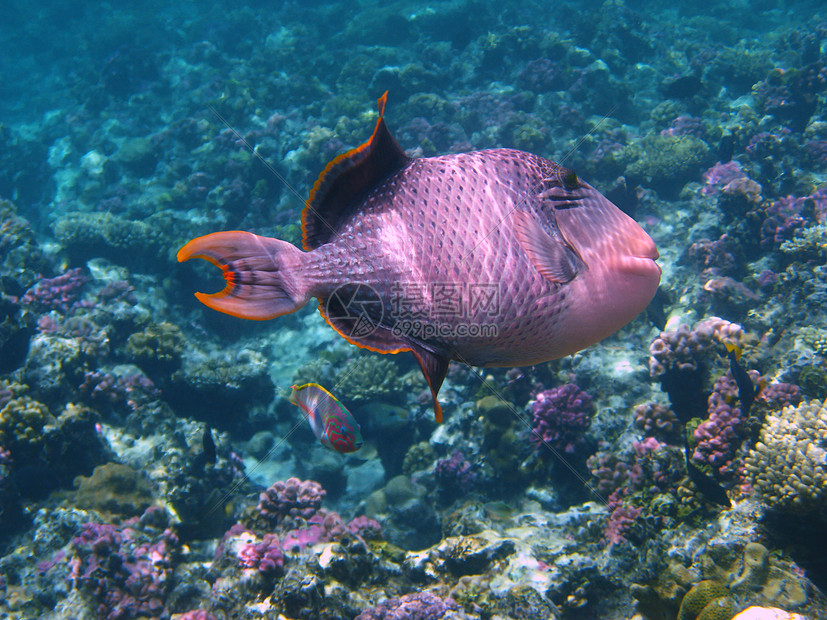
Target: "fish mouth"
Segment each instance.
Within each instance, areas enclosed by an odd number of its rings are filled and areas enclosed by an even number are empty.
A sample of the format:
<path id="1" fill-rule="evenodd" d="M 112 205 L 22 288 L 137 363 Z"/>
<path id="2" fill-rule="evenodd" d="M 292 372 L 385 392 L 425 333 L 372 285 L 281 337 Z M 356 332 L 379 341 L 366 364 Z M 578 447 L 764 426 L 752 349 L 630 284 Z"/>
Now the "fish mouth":
<path id="1" fill-rule="evenodd" d="M 657 256 L 653 257 L 645 256 L 629 256 L 620 262 L 619 268 L 626 274 L 633 276 L 648 278 L 656 277 L 659 282 L 662 271 L 660 267 L 655 260 Z"/>

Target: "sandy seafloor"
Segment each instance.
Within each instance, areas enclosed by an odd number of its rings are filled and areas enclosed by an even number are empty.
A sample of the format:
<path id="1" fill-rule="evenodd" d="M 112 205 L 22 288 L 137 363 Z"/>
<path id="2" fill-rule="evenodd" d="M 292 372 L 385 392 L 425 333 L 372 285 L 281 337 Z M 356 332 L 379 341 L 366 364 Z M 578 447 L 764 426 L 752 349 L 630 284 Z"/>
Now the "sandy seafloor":
<path id="1" fill-rule="evenodd" d="M 482 2 L 77 3 L 4 1 L 0 28 L 0 618 L 47 618 L 546 619 L 671 619 L 827 617 L 827 404 L 827 184 L 827 15 L 819 2 Z M 218 230 L 246 230 L 300 244 L 302 203 L 326 162 L 369 138 L 377 117 L 376 99 L 387 90 L 386 124 L 409 155 L 423 157 L 495 147 L 521 148 L 564 164 L 636 219 L 657 242 L 663 275 L 657 303 L 614 336 L 570 357 L 529 368 L 476 370 L 453 364 L 440 394 L 446 422 L 436 425 L 426 385 L 412 355 L 383 356 L 350 346 L 324 323 L 313 302 L 296 314 L 261 323 L 223 316 L 200 305 L 191 293 L 221 287 L 219 272 L 206 264 L 177 264 L 174 253 L 190 238 Z M 291 384 L 309 381 L 331 388 L 358 420 L 366 445 L 352 456 L 324 449 L 287 396 Z M 734 378 L 725 345 L 736 347 L 748 380 Z"/>

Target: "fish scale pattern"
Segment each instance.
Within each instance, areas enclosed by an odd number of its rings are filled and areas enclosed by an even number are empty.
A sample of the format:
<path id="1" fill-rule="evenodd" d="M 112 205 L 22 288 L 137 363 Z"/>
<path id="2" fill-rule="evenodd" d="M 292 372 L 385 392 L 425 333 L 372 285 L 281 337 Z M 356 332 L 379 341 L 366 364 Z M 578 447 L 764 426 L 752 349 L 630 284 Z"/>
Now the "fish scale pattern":
<path id="1" fill-rule="evenodd" d="M 312 252 L 306 265 L 321 297 L 344 284 L 367 283 L 378 292 L 385 310 L 381 324 L 418 341 L 428 343 L 473 366 L 530 364 L 565 355 L 607 336 L 631 319 L 653 294 L 659 273 L 651 258 L 657 257 L 653 242 L 636 224 L 588 184 L 578 182 L 572 191 L 563 187 L 564 169 L 551 161 L 510 148 L 416 159 L 370 191 L 358 209 L 342 220 L 338 235 Z M 571 282 L 554 282 L 540 274 L 514 231 L 513 213 L 517 210 L 529 211 L 555 239 L 568 243 L 585 262 Z M 641 273 L 627 287 L 624 279 L 636 266 L 623 263 L 628 259 L 644 261 Z"/>

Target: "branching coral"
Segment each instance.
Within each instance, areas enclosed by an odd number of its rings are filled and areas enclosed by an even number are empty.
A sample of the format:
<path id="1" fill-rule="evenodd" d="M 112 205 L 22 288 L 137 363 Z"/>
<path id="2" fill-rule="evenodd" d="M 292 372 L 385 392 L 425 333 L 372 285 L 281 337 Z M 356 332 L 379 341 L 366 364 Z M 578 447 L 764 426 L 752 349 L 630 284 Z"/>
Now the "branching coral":
<path id="1" fill-rule="evenodd" d="M 681 371 L 698 369 L 716 345 L 727 344 L 740 345 L 745 334 L 740 325 L 715 317 L 711 317 L 695 324 L 692 329 L 683 324 L 673 331 L 664 331 L 651 343 L 649 365 L 652 378 L 661 378 L 670 368 Z"/>
<path id="2" fill-rule="evenodd" d="M 827 402 L 809 401 L 797 406 L 787 406 L 778 413 L 768 416 L 762 429 L 759 441 L 746 459 L 746 468 L 753 481 L 755 490 L 767 506 L 781 511 L 798 513 L 827 510 Z"/>
<path id="3" fill-rule="evenodd" d="M 311 480 L 303 481 L 295 477 L 282 481 L 278 481 L 260 494 L 260 501 L 258 505 L 258 512 L 274 525 L 288 519 L 292 520 L 299 519 L 309 520 L 319 510 L 326 493 L 320 484 Z"/>
<path id="4" fill-rule="evenodd" d="M 595 407 L 591 397 L 577 386 L 571 383 L 540 392 L 532 406 L 533 421 L 532 432 L 532 440 L 539 446 L 547 445 L 555 449 L 571 454 L 584 442 L 584 435 L 590 426 Z"/>

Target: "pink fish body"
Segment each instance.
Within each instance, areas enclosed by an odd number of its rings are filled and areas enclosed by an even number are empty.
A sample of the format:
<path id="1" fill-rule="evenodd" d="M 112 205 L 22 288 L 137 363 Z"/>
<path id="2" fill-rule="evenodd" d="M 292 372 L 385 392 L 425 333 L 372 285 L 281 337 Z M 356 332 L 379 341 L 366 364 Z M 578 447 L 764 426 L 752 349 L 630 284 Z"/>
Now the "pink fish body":
<path id="1" fill-rule="evenodd" d="M 436 418 L 442 419 L 437 395 L 451 359 L 478 366 L 516 366 L 536 364 L 576 352 L 614 333 L 640 313 L 654 296 L 660 279 L 656 245 L 637 223 L 572 172 L 537 155 L 510 149 L 497 149 L 427 158 L 408 158 L 387 130 L 382 116 L 386 96 L 380 98 L 380 117 L 370 141 L 334 159 L 317 180 L 303 214 L 304 252 L 286 242 L 239 231 L 219 232 L 192 240 L 178 252 L 178 261 L 201 257 L 221 267 L 228 285 L 220 293 L 195 295 L 209 307 L 239 317 L 262 320 L 294 312 L 316 296 L 325 320 L 352 344 L 383 353 L 414 352 L 432 391 Z"/>

